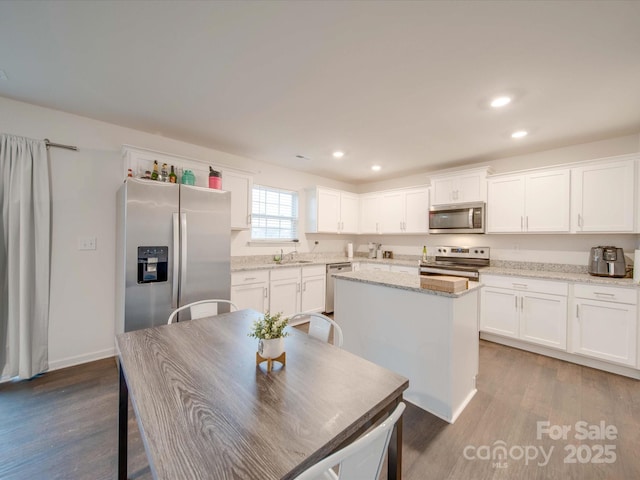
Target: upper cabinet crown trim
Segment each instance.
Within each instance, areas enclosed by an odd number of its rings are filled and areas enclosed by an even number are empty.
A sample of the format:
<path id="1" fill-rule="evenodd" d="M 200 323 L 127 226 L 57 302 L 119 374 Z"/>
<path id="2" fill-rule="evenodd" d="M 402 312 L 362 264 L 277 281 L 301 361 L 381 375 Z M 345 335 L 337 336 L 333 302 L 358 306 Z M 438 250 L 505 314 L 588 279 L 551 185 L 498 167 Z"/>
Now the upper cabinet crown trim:
<path id="1" fill-rule="evenodd" d="M 122 153 L 125 158 L 130 154 L 143 154 L 156 156 L 160 160 L 167 160 L 166 164 L 172 162 L 170 161 L 180 160 L 183 164 L 192 162 L 198 166 L 207 165 L 214 165 L 219 168 L 247 174 L 256 175 L 255 171 L 248 170 L 239 168 L 213 160 L 200 159 L 171 153 L 163 152 L 151 149 L 124 144 L 122 146 Z"/>

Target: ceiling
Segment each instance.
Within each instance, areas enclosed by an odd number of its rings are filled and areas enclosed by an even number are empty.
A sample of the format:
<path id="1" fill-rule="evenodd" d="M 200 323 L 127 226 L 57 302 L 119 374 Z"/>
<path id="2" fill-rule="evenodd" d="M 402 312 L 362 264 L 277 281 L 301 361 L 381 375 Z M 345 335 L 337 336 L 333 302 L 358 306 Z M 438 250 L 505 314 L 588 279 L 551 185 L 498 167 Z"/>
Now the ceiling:
<path id="1" fill-rule="evenodd" d="M 7 76 L 0 80 L 0 95 L 356 184 L 640 132 L 640 1 L 589 1 L 438 2 L 364 1 L 121 2 L 11 1 L 0 1 L 0 68 Z M 515 98 L 510 105 L 498 110 L 487 106 L 493 96 L 506 93 Z M 514 141 L 512 131 L 525 128 L 530 135 Z M 331 157 L 336 148 L 346 153 L 342 160 Z M 381 172 L 371 172 L 373 163 L 382 166 Z"/>

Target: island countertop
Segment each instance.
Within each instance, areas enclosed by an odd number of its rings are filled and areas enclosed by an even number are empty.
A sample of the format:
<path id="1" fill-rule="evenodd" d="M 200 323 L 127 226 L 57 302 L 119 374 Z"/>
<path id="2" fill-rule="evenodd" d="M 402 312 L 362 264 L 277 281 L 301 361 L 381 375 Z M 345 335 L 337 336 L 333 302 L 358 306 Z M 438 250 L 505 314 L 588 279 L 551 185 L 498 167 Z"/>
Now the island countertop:
<path id="1" fill-rule="evenodd" d="M 333 274 L 335 278 L 365 283 L 374 284 L 400 289 L 418 292 L 431 295 L 435 295 L 453 298 L 461 297 L 482 286 L 479 282 L 469 281 L 469 288 L 464 291 L 456 293 L 450 293 L 421 288 L 420 285 L 420 276 L 407 273 L 383 271 L 372 271 L 366 270 L 361 271 Z"/>

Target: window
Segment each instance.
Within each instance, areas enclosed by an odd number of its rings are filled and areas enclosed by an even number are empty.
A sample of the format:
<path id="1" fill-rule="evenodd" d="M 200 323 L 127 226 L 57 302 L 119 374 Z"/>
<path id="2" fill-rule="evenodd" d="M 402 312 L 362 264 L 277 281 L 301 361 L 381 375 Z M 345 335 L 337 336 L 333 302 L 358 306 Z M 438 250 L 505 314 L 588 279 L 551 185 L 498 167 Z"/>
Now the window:
<path id="1" fill-rule="evenodd" d="M 290 240 L 297 239 L 298 209 L 298 196 L 296 192 L 259 185 L 254 185 L 252 192 L 252 223 L 251 236 L 252 240 Z"/>

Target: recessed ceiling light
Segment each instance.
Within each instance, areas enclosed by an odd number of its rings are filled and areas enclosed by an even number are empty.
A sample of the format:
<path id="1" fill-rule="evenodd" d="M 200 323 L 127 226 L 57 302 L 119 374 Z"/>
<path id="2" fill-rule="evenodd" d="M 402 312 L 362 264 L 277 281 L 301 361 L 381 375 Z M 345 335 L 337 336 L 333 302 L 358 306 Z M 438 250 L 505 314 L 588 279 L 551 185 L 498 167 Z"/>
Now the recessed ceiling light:
<path id="1" fill-rule="evenodd" d="M 344 156 L 344 152 L 340 151 L 334 151 L 333 153 L 333 157 L 336 158 L 342 158 Z"/>
<path id="2" fill-rule="evenodd" d="M 522 138 L 528 135 L 528 132 L 524 130 L 520 130 L 511 134 L 511 137 L 514 138 Z"/>
<path id="3" fill-rule="evenodd" d="M 508 96 L 501 96 L 493 99 L 490 103 L 491 107 L 498 108 L 505 106 L 511 102 L 512 98 Z"/>
<path id="4" fill-rule="evenodd" d="M 371 170 L 375 171 L 379 171 L 381 170 L 381 166 L 379 165 L 373 165 L 371 168 Z"/>

